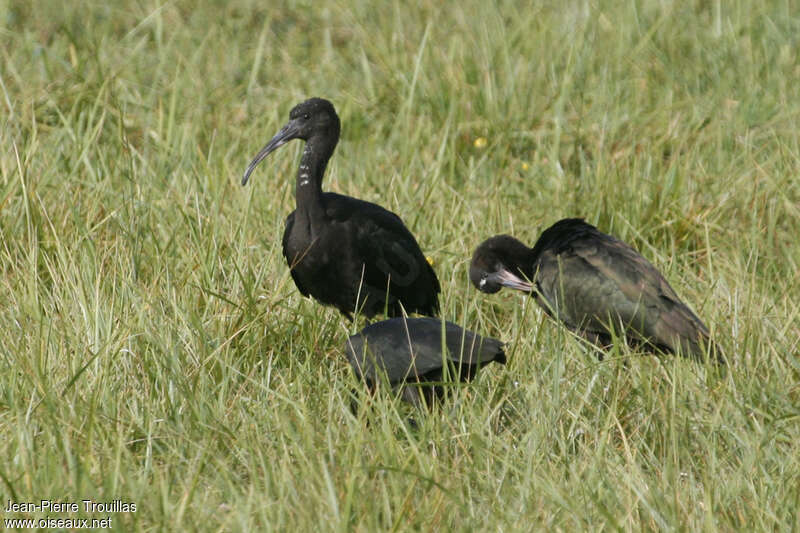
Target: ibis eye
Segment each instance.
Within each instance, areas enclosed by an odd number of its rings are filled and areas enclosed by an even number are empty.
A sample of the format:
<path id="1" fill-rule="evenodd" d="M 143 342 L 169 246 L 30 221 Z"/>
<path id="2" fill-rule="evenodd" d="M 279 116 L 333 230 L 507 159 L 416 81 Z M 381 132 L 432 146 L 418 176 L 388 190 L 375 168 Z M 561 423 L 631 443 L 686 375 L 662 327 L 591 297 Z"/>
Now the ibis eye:
<path id="1" fill-rule="evenodd" d="M 306 112 L 303 116 L 304 121 L 305 120 L 308 120 L 310 117 L 311 116 L 307 113 Z"/>

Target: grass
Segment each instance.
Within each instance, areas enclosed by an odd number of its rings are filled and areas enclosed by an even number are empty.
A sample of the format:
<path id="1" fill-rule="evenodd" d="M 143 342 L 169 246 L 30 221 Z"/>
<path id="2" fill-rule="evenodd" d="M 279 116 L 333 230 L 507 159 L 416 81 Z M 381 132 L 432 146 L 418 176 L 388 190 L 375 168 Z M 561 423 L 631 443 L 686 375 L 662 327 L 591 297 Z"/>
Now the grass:
<path id="1" fill-rule="evenodd" d="M 800 19 L 789 1 L 417 3 L 325 2 L 138 2 L 89 3 L 0 1 L 0 424 L 0 494 L 3 502 L 118 500 L 136 503 L 136 513 L 2 513 L 4 517 L 110 517 L 115 530 L 707 530 L 798 530 L 800 498 L 800 282 L 800 57 Z M 354 382 L 341 350 L 351 326 L 334 311 L 299 296 L 279 250 L 283 221 L 294 205 L 294 173 L 301 145 L 293 142 L 260 166 L 246 189 L 237 183 L 249 159 L 284 122 L 292 105 L 312 94 L 330 98 L 342 117 L 343 135 L 323 187 L 379 203 L 401 215 L 431 259 L 442 283 L 442 316 L 508 342 L 509 365 L 488 367 L 472 386 L 455 390 L 448 405 L 423 416 L 383 394 L 354 417 L 349 408 Z M 468 285 L 467 264 L 473 247 L 490 235 L 506 231 L 531 244 L 546 225 L 566 216 L 580 216 L 634 245 L 656 264 L 707 324 L 731 357 L 729 373 L 718 379 L 691 362 L 619 351 L 600 364 L 573 338 L 518 294 L 482 295 Z"/>

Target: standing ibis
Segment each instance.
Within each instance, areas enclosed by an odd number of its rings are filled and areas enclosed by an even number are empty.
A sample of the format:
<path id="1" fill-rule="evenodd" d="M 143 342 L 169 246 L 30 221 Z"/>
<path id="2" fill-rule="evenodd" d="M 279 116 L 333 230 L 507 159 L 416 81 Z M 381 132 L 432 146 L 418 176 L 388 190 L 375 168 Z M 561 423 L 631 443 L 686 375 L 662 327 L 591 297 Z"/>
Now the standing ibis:
<path id="1" fill-rule="evenodd" d="M 493 236 L 478 246 L 473 255 L 470 267 L 470 280 L 481 292 L 494 293 L 506 287 L 530 293 L 547 314 L 560 320 L 567 328 L 602 348 L 610 347 L 613 335 L 624 336 L 633 345 L 664 352 L 679 353 L 702 361 L 709 350 L 718 363 L 725 363 L 724 355 L 711 340 L 706 326 L 678 296 L 660 272 L 631 246 L 601 231 L 580 219 L 572 218 L 560 220 L 544 231 L 532 249 L 509 235 Z"/>
<path id="2" fill-rule="evenodd" d="M 397 215 L 373 203 L 330 192 L 322 192 L 321 184 L 326 167 L 340 137 L 340 121 L 332 103 L 320 98 L 312 98 L 297 105 L 291 110 L 288 123 L 269 141 L 250 163 L 241 182 L 245 185 L 254 169 L 268 154 L 293 139 L 302 139 L 306 142 L 296 178 L 296 209 L 287 217 L 283 240 L 283 253 L 289 265 L 294 283 L 304 296 L 312 296 L 323 304 L 334 306 L 350 320 L 352 312 L 359 312 L 370 318 L 386 310 L 389 316 L 400 316 L 402 312 L 435 315 L 438 311 L 439 281 L 415 239 Z"/>

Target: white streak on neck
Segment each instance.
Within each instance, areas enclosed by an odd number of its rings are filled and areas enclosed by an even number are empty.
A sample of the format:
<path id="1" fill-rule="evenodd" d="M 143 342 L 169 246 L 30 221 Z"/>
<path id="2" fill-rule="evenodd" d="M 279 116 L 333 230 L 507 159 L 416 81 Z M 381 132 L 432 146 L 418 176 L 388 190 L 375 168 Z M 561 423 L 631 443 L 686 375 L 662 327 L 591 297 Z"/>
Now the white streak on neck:
<path id="1" fill-rule="evenodd" d="M 307 186 L 310 182 L 309 173 L 308 174 L 309 166 L 305 163 L 301 162 L 300 169 L 298 184 L 299 187 Z M 303 152 L 303 157 L 309 156 L 313 151 L 307 142 Z"/>

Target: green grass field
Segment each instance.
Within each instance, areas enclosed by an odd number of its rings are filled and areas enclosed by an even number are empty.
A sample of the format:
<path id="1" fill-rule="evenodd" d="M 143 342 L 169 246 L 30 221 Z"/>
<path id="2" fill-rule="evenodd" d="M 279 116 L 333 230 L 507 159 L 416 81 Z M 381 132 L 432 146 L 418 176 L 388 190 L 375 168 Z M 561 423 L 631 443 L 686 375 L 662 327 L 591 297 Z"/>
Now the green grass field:
<path id="1" fill-rule="evenodd" d="M 785 531 L 800 528 L 800 55 L 800 13 L 793 1 L 694 1 L 436 2 L 298 1 L 270 7 L 271 2 L 73 2 L 0 0 L 0 502 L 135 502 L 136 512 L 1 513 L 4 518 L 105 518 L 119 531 L 397 530 L 476 531 L 578 530 Z M 294 207 L 294 178 L 302 142 L 293 142 L 261 164 L 246 189 L 238 183 L 249 160 L 284 122 L 294 103 L 321 95 L 336 103 L 344 133 L 322 187 L 379 203 L 400 215 L 433 262 L 442 284 L 442 316 L 508 343 L 509 365 L 488 367 L 471 386 L 454 390 L 447 405 L 424 415 L 383 393 L 355 417 L 349 409 L 354 380 L 341 350 L 347 335 L 359 327 L 298 293 L 279 249 L 284 219 Z M 545 227 L 567 216 L 580 216 L 632 244 L 657 266 L 729 353 L 730 369 L 722 378 L 692 362 L 618 350 L 602 362 L 521 294 L 482 295 L 469 284 L 467 268 L 473 248 L 488 236 L 506 231 L 531 244 Z"/>

